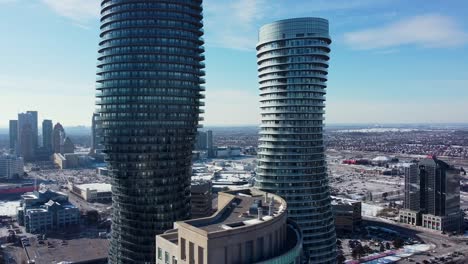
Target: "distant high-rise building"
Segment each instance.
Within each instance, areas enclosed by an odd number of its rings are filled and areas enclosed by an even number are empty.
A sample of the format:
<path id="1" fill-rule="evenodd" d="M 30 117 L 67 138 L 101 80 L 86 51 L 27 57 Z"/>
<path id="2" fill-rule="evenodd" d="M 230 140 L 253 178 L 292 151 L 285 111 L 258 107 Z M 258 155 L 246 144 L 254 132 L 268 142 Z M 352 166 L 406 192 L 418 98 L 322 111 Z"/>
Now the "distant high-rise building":
<path id="1" fill-rule="evenodd" d="M 212 181 L 192 181 L 191 186 L 191 215 L 192 219 L 200 218 L 209 216 L 213 213 L 212 204 L 213 199 L 212 190 Z"/>
<path id="2" fill-rule="evenodd" d="M 417 164 L 411 164 L 410 166 L 405 168 L 405 176 L 404 195 L 404 199 L 403 204 L 404 208 L 416 211 L 419 211 L 421 205 L 420 196 L 420 182 Z"/>
<path id="3" fill-rule="evenodd" d="M 63 141 L 60 147 L 60 153 L 63 154 L 67 154 L 74 153 L 74 149 L 75 147 L 71 139 L 67 136 Z"/>
<path id="4" fill-rule="evenodd" d="M 209 129 L 206 133 L 207 140 L 206 144 L 207 144 L 208 157 L 211 158 L 215 156 L 214 150 L 213 139 L 213 132 L 210 130 Z"/>
<path id="5" fill-rule="evenodd" d="M 198 150 L 206 150 L 207 148 L 207 133 L 203 131 L 198 131 L 197 135 L 196 140 L 195 148 Z"/>
<path id="6" fill-rule="evenodd" d="M 28 113 L 31 117 L 31 126 L 32 130 L 33 138 L 32 137 L 33 143 L 34 151 L 38 149 L 39 146 L 38 141 L 39 134 L 38 133 L 38 112 L 36 111 L 27 111 L 27 115 Z"/>
<path id="7" fill-rule="evenodd" d="M 325 158 L 323 136 L 324 106 L 330 47 L 329 25 L 327 20 L 319 18 L 297 18 L 278 21 L 264 26 L 260 29 L 257 50 L 257 59 L 260 88 L 261 119 L 256 186 L 265 191 L 274 193 L 283 197 L 288 203 L 289 217 L 298 223 L 304 235 L 304 251 L 311 263 L 317 264 L 336 263 L 336 238 Z"/>
<path id="8" fill-rule="evenodd" d="M 9 123 L 9 140 L 10 152 L 12 153 L 16 153 L 16 147 L 18 139 L 18 120 L 10 120 Z"/>
<path id="9" fill-rule="evenodd" d="M 31 111 L 26 112 L 28 113 L 18 113 L 18 136 L 16 149 L 18 155 L 23 157 L 25 161 L 33 161 L 35 152 L 36 149 L 34 144 L 37 143 L 37 134 L 33 134 L 35 133 L 34 127 L 37 126 L 37 112 Z"/>
<path id="10" fill-rule="evenodd" d="M 102 124 L 103 144 L 111 180 L 113 201 L 112 220 L 112 230 L 109 253 L 109 262 L 114 264 L 135 263 L 155 263 L 155 235 L 172 228 L 174 221 L 190 218 L 190 194 L 192 153 L 198 126 L 204 80 L 203 47 L 202 0 L 101 0 L 101 37 L 98 60 L 97 99 L 98 111 Z"/>
<path id="11" fill-rule="evenodd" d="M 54 126 L 52 139 L 53 151 L 55 153 L 61 153 L 61 147 L 64 141 L 66 136 L 63 126 L 59 123 L 58 123 Z"/>
<path id="12" fill-rule="evenodd" d="M 21 131 L 20 129 L 21 133 L 19 136 L 21 143 L 19 150 L 20 156 L 22 156 L 23 157 L 25 161 L 33 161 L 34 159 L 34 150 L 33 143 L 34 145 L 33 139 L 34 133 L 31 124 L 27 123 L 22 126 Z"/>
<path id="13" fill-rule="evenodd" d="M 435 157 L 429 157 L 411 165 L 405 169 L 404 203 L 403 204 L 404 209 L 400 211 L 400 221 L 406 223 L 414 225 L 421 225 L 424 227 L 441 231 L 454 231 L 461 232 L 463 225 L 463 214 L 460 208 L 460 176 L 461 170 L 453 167 Z"/>
<path id="14" fill-rule="evenodd" d="M 48 152 L 52 152 L 53 146 L 52 142 L 53 140 L 53 125 L 52 120 L 43 120 L 42 125 L 42 145 L 44 149 Z"/>

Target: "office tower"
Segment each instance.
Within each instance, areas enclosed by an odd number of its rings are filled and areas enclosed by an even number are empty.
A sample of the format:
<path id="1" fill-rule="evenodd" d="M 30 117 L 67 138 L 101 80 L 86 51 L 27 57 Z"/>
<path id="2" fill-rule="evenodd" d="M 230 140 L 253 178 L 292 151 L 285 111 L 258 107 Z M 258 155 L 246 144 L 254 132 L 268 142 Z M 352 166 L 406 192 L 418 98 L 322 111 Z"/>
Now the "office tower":
<path id="1" fill-rule="evenodd" d="M 441 231 L 451 231 L 460 232 L 463 228 L 463 214 L 460 209 L 460 176 L 461 170 L 449 165 L 433 156 L 431 156 L 411 165 L 405 169 L 404 204 L 404 209 L 400 210 L 400 222 L 415 225 L 421 225 L 424 227 Z"/>
<path id="2" fill-rule="evenodd" d="M 101 39 L 98 58 L 97 101 L 98 112 L 102 122 L 103 144 L 111 180 L 113 195 L 112 231 L 109 253 L 109 263 L 155 263 L 155 235 L 172 228 L 174 221 L 190 218 L 191 157 L 197 131 L 202 96 L 204 68 L 202 17 L 202 0 L 174 0 L 170 1 L 156 0 L 101 0 Z"/>
<path id="3" fill-rule="evenodd" d="M 410 166 L 405 168 L 405 176 L 404 195 L 404 199 L 403 204 L 404 208 L 412 210 L 417 211 L 419 210 L 421 201 L 420 196 L 420 180 L 419 175 L 418 168 L 417 164 L 411 164 Z M 424 205 L 424 200 L 423 203 Z"/>
<path id="4" fill-rule="evenodd" d="M 212 158 L 213 156 L 214 158 L 214 151 L 213 138 L 213 134 L 211 130 L 209 130 L 206 132 L 207 142 L 208 157 Z"/>
<path id="5" fill-rule="evenodd" d="M 192 181 L 191 186 L 191 215 L 192 219 L 206 217 L 210 216 L 213 212 L 212 205 L 213 200 L 212 187 L 212 181 Z"/>
<path id="6" fill-rule="evenodd" d="M 311 263 L 336 263 L 336 237 L 330 197 L 329 186 L 324 150 L 323 129 L 325 92 L 331 39 L 330 39 L 327 20 L 319 18 L 298 18 L 278 21 L 264 26 L 260 29 L 257 50 L 257 59 L 260 89 L 261 124 L 260 131 L 256 185 L 261 189 L 284 197 L 288 204 L 289 216 L 299 224 L 304 235 L 304 251 Z"/>
<path id="7" fill-rule="evenodd" d="M 63 154 L 67 154 L 74 153 L 75 146 L 71 139 L 67 136 L 63 141 L 60 147 L 60 153 Z"/>
<path id="8" fill-rule="evenodd" d="M 19 150 L 20 156 L 24 158 L 25 161 L 33 161 L 34 159 L 34 146 L 33 148 L 34 140 L 33 142 L 34 133 L 31 124 L 27 123 L 22 126 L 21 133 L 19 136 L 21 143 Z"/>
<path id="9" fill-rule="evenodd" d="M 16 145 L 18 155 L 23 157 L 25 161 L 31 161 L 34 159 L 35 149 L 34 144 L 37 143 L 37 134 L 34 134 L 34 126 L 37 125 L 37 112 L 28 111 L 27 113 L 18 113 L 18 134 L 17 147 Z M 36 141 L 33 139 L 36 138 Z"/>
<path id="10" fill-rule="evenodd" d="M 42 145 L 45 151 L 49 152 L 48 153 L 52 152 L 52 143 L 53 135 L 52 137 L 53 131 L 53 125 L 52 120 L 43 120 L 42 125 L 42 141 L 43 139 Z"/>
<path id="11" fill-rule="evenodd" d="M 32 139 L 33 141 L 33 146 L 34 150 L 37 150 L 39 146 L 38 141 L 38 112 L 36 111 L 27 111 L 27 115 L 28 113 L 31 117 L 31 125 L 33 137 Z"/>
<path id="12" fill-rule="evenodd" d="M 425 197 L 420 201 L 425 201 L 426 205 L 422 208 L 426 213 L 438 216 L 444 216 L 459 212 L 460 208 L 460 170 L 453 167 L 435 157 L 430 157 L 419 162 L 419 173 L 423 183 L 424 179 L 426 184 L 420 186 L 422 190 L 421 194 Z"/>
<path id="13" fill-rule="evenodd" d="M 207 148 L 207 133 L 203 131 L 198 131 L 197 135 L 196 140 L 195 148 L 198 150 L 206 150 Z"/>
<path id="14" fill-rule="evenodd" d="M 332 201 L 332 207 L 335 218 L 335 226 L 337 234 L 353 234 L 359 227 L 362 223 L 362 206 L 361 202 L 354 201 L 346 199 L 338 198 L 334 198 Z"/>
<path id="15" fill-rule="evenodd" d="M 59 123 L 57 123 L 54 127 L 53 131 L 52 140 L 53 149 L 53 153 L 61 153 L 61 146 L 62 146 L 66 136 L 63 126 Z"/>
<path id="16" fill-rule="evenodd" d="M 10 120 L 9 123 L 9 140 L 10 152 L 12 153 L 16 153 L 16 148 L 18 137 L 18 121 L 16 120 Z"/>

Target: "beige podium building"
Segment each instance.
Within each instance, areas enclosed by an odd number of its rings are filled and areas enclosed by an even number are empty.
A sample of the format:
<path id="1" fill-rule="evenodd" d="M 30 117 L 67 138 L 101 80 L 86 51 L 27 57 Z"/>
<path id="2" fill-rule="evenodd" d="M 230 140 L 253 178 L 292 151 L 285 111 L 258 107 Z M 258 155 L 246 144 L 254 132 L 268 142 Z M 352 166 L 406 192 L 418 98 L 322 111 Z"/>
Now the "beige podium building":
<path id="1" fill-rule="evenodd" d="M 209 264 L 214 263 L 219 264 L 224 263 L 228 264 L 245 263 L 274 263 L 279 264 L 284 263 L 291 264 L 300 263 L 302 251 L 302 236 L 297 224 L 287 219 L 287 205 L 284 199 L 276 195 L 270 194 L 254 189 L 247 189 L 218 193 L 218 209 L 212 216 L 193 220 L 175 222 L 174 228 L 156 237 L 156 264 Z"/>

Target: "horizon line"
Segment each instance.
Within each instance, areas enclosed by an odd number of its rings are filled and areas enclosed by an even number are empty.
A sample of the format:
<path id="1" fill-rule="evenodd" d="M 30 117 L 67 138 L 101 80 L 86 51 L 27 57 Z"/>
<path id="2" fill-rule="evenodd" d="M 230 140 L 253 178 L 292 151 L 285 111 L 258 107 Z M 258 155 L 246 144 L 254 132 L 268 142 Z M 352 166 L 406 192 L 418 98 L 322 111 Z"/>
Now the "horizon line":
<path id="1" fill-rule="evenodd" d="M 344 126 L 367 125 L 374 125 L 372 126 L 384 125 L 388 126 L 389 125 L 467 125 L 468 127 L 468 122 L 421 122 L 417 123 L 413 122 L 386 122 L 388 123 L 380 122 L 371 122 L 349 123 L 343 123 L 338 122 L 334 123 L 324 123 L 324 126 L 335 126 L 339 125 Z M 262 124 L 207 124 L 203 124 L 201 128 L 210 127 L 256 127 Z M 79 125 L 73 125 L 65 126 L 63 127 L 73 128 L 82 127 L 87 128 L 91 128 L 91 125 L 77 124 Z M 9 126 L 0 126 L 0 129 L 9 129 Z"/>

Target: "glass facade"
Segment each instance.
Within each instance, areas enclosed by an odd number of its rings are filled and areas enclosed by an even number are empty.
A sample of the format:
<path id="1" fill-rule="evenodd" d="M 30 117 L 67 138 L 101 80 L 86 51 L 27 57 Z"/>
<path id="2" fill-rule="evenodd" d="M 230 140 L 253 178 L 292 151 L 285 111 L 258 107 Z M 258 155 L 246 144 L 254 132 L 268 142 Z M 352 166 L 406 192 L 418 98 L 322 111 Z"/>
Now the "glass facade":
<path id="1" fill-rule="evenodd" d="M 42 145 L 43 147 L 47 152 L 48 153 L 52 152 L 52 143 L 53 125 L 52 120 L 43 120 L 42 127 L 42 133 L 43 141 Z"/>
<path id="2" fill-rule="evenodd" d="M 17 150 L 16 149 L 18 137 L 18 120 L 10 120 L 9 123 L 9 140 L 10 152 L 12 153 L 16 153 Z"/>
<path id="3" fill-rule="evenodd" d="M 288 214 L 301 228 L 303 235 L 304 250 L 311 263 L 336 263 L 336 236 L 330 198 L 329 185 L 325 159 L 323 138 L 324 102 L 331 40 L 329 36 L 327 20 L 318 18 L 299 18 L 283 20 L 263 26 L 260 30 L 257 51 L 258 69 L 260 88 L 261 123 L 256 184 L 259 189 L 281 195 L 288 202 Z"/>
<path id="4" fill-rule="evenodd" d="M 155 263 L 155 235 L 172 228 L 174 221 L 188 219 L 190 212 L 191 155 L 198 126 L 202 103 L 204 57 L 202 21 L 202 0 L 101 0 L 101 40 L 99 44 L 98 70 L 96 102 L 103 144 L 111 179 L 113 196 L 112 231 L 109 254 L 109 263 Z"/>

